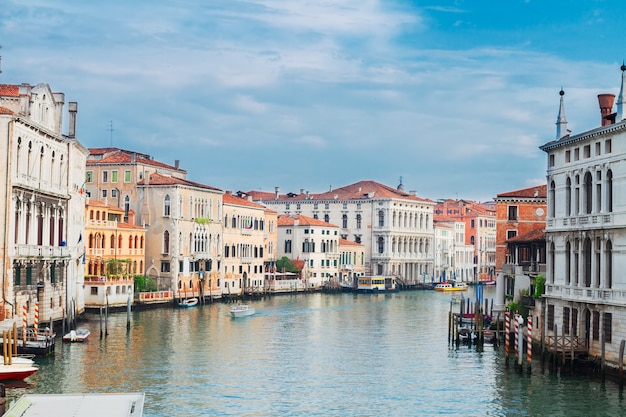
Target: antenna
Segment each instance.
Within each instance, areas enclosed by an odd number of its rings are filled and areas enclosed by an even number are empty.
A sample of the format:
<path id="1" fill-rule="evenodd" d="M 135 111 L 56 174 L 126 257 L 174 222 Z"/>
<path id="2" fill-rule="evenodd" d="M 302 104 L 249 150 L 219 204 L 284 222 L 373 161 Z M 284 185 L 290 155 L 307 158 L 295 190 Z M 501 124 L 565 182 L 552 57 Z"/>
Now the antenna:
<path id="1" fill-rule="evenodd" d="M 107 129 L 110 133 L 110 146 L 113 147 L 113 130 L 114 132 L 113 125 L 113 121 L 110 121 L 109 126 L 109 128 Z"/>

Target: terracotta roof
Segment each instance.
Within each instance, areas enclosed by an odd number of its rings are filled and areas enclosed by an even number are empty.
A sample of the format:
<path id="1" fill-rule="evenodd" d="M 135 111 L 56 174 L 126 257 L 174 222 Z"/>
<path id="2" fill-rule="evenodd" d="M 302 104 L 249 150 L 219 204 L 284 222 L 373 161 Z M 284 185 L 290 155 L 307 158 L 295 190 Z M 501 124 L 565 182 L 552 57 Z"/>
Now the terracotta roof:
<path id="1" fill-rule="evenodd" d="M 347 240 L 348 239 L 339 238 L 338 243 L 339 245 L 350 246 L 363 246 L 363 244 Z"/>
<path id="2" fill-rule="evenodd" d="M 523 235 L 519 235 L 507 240 L 506 242 L 524 242 L 541 241 L 545 241 L 545 229 L 537 229 L 529 232 Z"/>
<path id="3" fill-rule="evenodd" d="M 184 170 L 152 159 L 149 155 L 115 148 L 89 148 L 90 156 L 97 155 L 102 157 L 98 159 L 90 158 L 88 156 L 87 165 L 102 164 L 113 164 L 132 163 L 133 154 L 135 158 L 135 162 L 148 165 L 165 168 L 182 172 L 187 172 Z"/>
<path id="4" fill-rule="evenodd" d="M 359 182 L 325 192 L 316 194 L 310 193 L 292 193 L 282 194 L 278 196 L 278 201 L 320 200 L 352 200 L 378 198 L 392 198 L 407 199 L 419 202 L 432 202 L 432 200 L 421 198 L 407 192 L 370 180 L 365 180 Z M 256 191 L 250 191 L 245 194 L 252 195 L 255 202 L 260 200 L 267 201 L 276 200 L 276 193 Z"/>
<path id="5" fill-rule="evenodd" d="M 222 194 L 222 200 L 224 204 L 227 204 L 243 206 L 257 208 L 265 209 L 265 207 L 259 204 L 255 203 L 243 198 L 238 197 L 228 193 Z"/>
<path id="6" fill-rule="evenodd" d="M 137 185 L 144 185 L 151 186 L 178 185 L 194 187 L 212 190 L 217 191 L 223 191 L 217 188 L 183 179 L 170 176 L 163 175 L 158 173 L 152 173 L 149 178 L 148 184 L 147 185 L 145 179 L 138 182 Z"/>
<path id="7" fill-rule="evenodd" d="M 88 206 L 95 207 L 99 207 L 106 208 L 112 211 L 120 212 L 124 212 L 125 211 L 121 208 L 117 206 L 106 203 L 104 201 L 98 200 L 90 200 L 85 204 Z"/>
<path id="8" fill-rule="evenodd" d="M 3 107 L 0 106 L 0 114 L 12 115 L 16 114 L 13 111 L 7 108 Z"/>
<path id="9" fill-rule="evenodd" d="M 19 95 L 19 86 L 15 85 L 5 84 L 0 84 L 0 96 L 11 97 L 18 97 Z"/>
<path id="10" fill-rule="evenodd" d="M 497 195 L 497 198 L 547 198 L 547 184 L 542 184 L 544 185 L 540 185 L 519 190 L 502 193 Z M 535 197 L 535 193 L 537 194 Z"/>
<path id="11" fill-rule="evenodd" d="M 337 227 L 336 225 L 329 223 L 325 222 L 321 220 L 301 215 L 278 215 L 278 226 L 293 226 L 295 221 L 298 220 L 298 226 L 310 226 L 333 227 Z"/>

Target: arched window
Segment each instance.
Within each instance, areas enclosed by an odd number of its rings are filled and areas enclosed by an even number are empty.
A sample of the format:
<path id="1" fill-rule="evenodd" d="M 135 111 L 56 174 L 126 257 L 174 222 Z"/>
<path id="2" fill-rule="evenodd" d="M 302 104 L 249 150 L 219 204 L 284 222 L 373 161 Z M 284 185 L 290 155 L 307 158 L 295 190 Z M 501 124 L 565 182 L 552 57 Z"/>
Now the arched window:
<path id="1" fill-rule="evenodd" d="M 359 229 L 361 228 L 362 217 L 361 214 L 357 214 L 356 217 L 356 228 Z"/>
<path id="2" fill-rule="evenodd" d="M 115 236 L 112 234 L 110 237 L 110 246 L 113 250 L 115 247 Z"/>
<path id="3" fill-rule="evenodd" d="M 555 185 L 554 181 L 551 181 L 550 183 L 548 199 L 548 217 L 552 217 L 552 219 L 555 215 Z"/>
<path id="4" fill-rule="evenodd" d="M 586 238 L 583 243 L 583 259 L 584 287 L 591 287 L 592 273 L 591 262 L 592 258 L 591 247 L 591 242 L 590 238 Z"/>
<path id="5" fill-rule="evenodd" d="M 584 184 L 585 210 L 585 214 L 591 214 L 592 212 L 593 201 L 592 197 L 593 191 L 592 189 L 593 181 L 591 173 L 587 172 L 584 177 Z"/>
<path id="6" fill-rule="evenodd" d="M 571 178 L 568 177 L 566 181 L 566 187 L 565 206 L 566 204 L 565 210 L 566 216 L 571 216 Z"/>
<path id="7" fill-rule="evenodd" d="M 566 243 L 565 256 L 565 283 L 566 285 L 570 285 L 571 281 L 571 245 L 569 241 Z"/>
<path id="8" fill-rule="evenodd" d="M 342 219 L 342 227 L 344 228 L 348 228 L 348 218 L 347 214 L 343 214 Z"/>
<path id="9" fill-rule="evenodd" d="M 381 236 L 380 236 L 377 241 L 378 245 L 378 253 L 380 254 L 384 253 L 384 238 Z"/>
<path id="10" fill-rule="evenodd" d="M 169 254 L 170 238 L 169 232 L 167 231 L 165 231 L 163 235 L 163 253 L 165 254 Z"/>
<path id="11" fill-rule="evenodd" d="M 613 177 L 612 172 L 610 169 L 607 173 L 606 180 L 606 209 L 609 213 L 613 211 Z"/>
<path id="12" fill-rule="evenodd" d="M 325 214 L 324 217 L 324 221 L 328 223 L 330 222 L 329 215 L 330 214 Z"/>
<path id="13" fill-rule="evenodd" d="M 169 217 L 171 213 L 171 202 L 169 194 L 164 197 L 164 209 L 163 214 L 165 217 Z"/>
<path id="14" fill-rule="evenodd" d="M 606 268 L 606 280 L 605 282 L 606 288 L 612 288 L 612 281 L 613 283 L 612 274 L 612 262 L 613 258 L 612 253 L 612 243 L 609 239 L 606 243 L 606 249 L 605 253 L 606 259 L 605 258 Z"/>
<path id="15" fill-rule="evenodd" d="M 378 223 L 379 227 L 383 227 L 384 225 L 384 211 L 382 210 L 381 209 L 378 213 Z"/>

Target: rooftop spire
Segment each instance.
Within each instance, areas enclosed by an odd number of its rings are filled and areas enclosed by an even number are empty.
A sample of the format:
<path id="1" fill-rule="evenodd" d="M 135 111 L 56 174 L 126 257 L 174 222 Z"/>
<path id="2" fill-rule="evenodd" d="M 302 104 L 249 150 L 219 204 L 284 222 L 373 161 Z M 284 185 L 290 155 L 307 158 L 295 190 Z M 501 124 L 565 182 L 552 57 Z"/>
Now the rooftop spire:
<path id="1" fill-rule="evenodd" d="M 562 87 L 559 93 L 560 97 L 560 105 L 556 123 L 557 127 L 556 132 L 556 140 L 558 140 L 565 136 L 569 135 L 569 131 L 567 128 L 567 122 L 565 114 L 564 105 L 564 91 Z"/>
<path id="2" fill-rule="evenodd" d="M 619 94 L 617 102 L 617 108 L 616 123 L 620 122 L 626 118 L 626 116 L 624 113 L 624 103 L 625 105 L 624 96 L 624 90 L 626 82 L 626 66 L 623 61 L 623 63 L 621 67 L 622 75 L 621 85 Z"/>

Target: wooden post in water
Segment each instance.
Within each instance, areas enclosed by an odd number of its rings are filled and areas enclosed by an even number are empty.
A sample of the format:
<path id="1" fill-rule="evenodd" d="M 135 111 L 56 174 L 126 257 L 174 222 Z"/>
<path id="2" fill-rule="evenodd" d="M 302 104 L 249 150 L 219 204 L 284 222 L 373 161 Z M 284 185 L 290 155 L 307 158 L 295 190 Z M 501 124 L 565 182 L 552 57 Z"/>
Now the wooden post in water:
<path id="1" fill-rule="evenodd" d="M 100 307 L 99 309 L 99 313 L 100 331 L 100 338 L 104 337 L 103 336 L 103 307 Z"/>
<path id="2" fill-rule="evenodd" d="M 450 310 L 448 314 L 448 343 L 451 343 L 452 339 L 451 338 L 452 317 L 452 301 L 450 305 Z"/>
<path id="3" fill-rule="evenodd" d="M 626 342 L 625 340 L 620 341 L 619 358 L 619 377 L 620 391 L 623 387 L 624 379 L 623 367 L 624 369 L 624 361 L 623 359 Z"/>
<path id="4" fill-rule="evenodd" d="M 9 336 L 9 342 L 10 344 L 12 340 L 13 346 L 13 350 L 17 355 L 18 351 L 17 331 L 17 326 L 15 322 L 14 322 L 12 334 L 10 331 Z"/>
<path id="5" fill-rule="evenodd" d="M 131 314 L 131 301 L 130 294 L 128 295 L 127 304 L 127 331 L 129 331 L 131 326 L 130 316 Z"/>
<path id="6" fill-rule="evenodd" d="M 604 379 L 605 373 L 605 365 L 606 367 L 605 358 L 605 338 L 604 323 L 602 323 L 602 330 L 600 335 L 601 337 L 601 370 L 602 376 Z"/>

